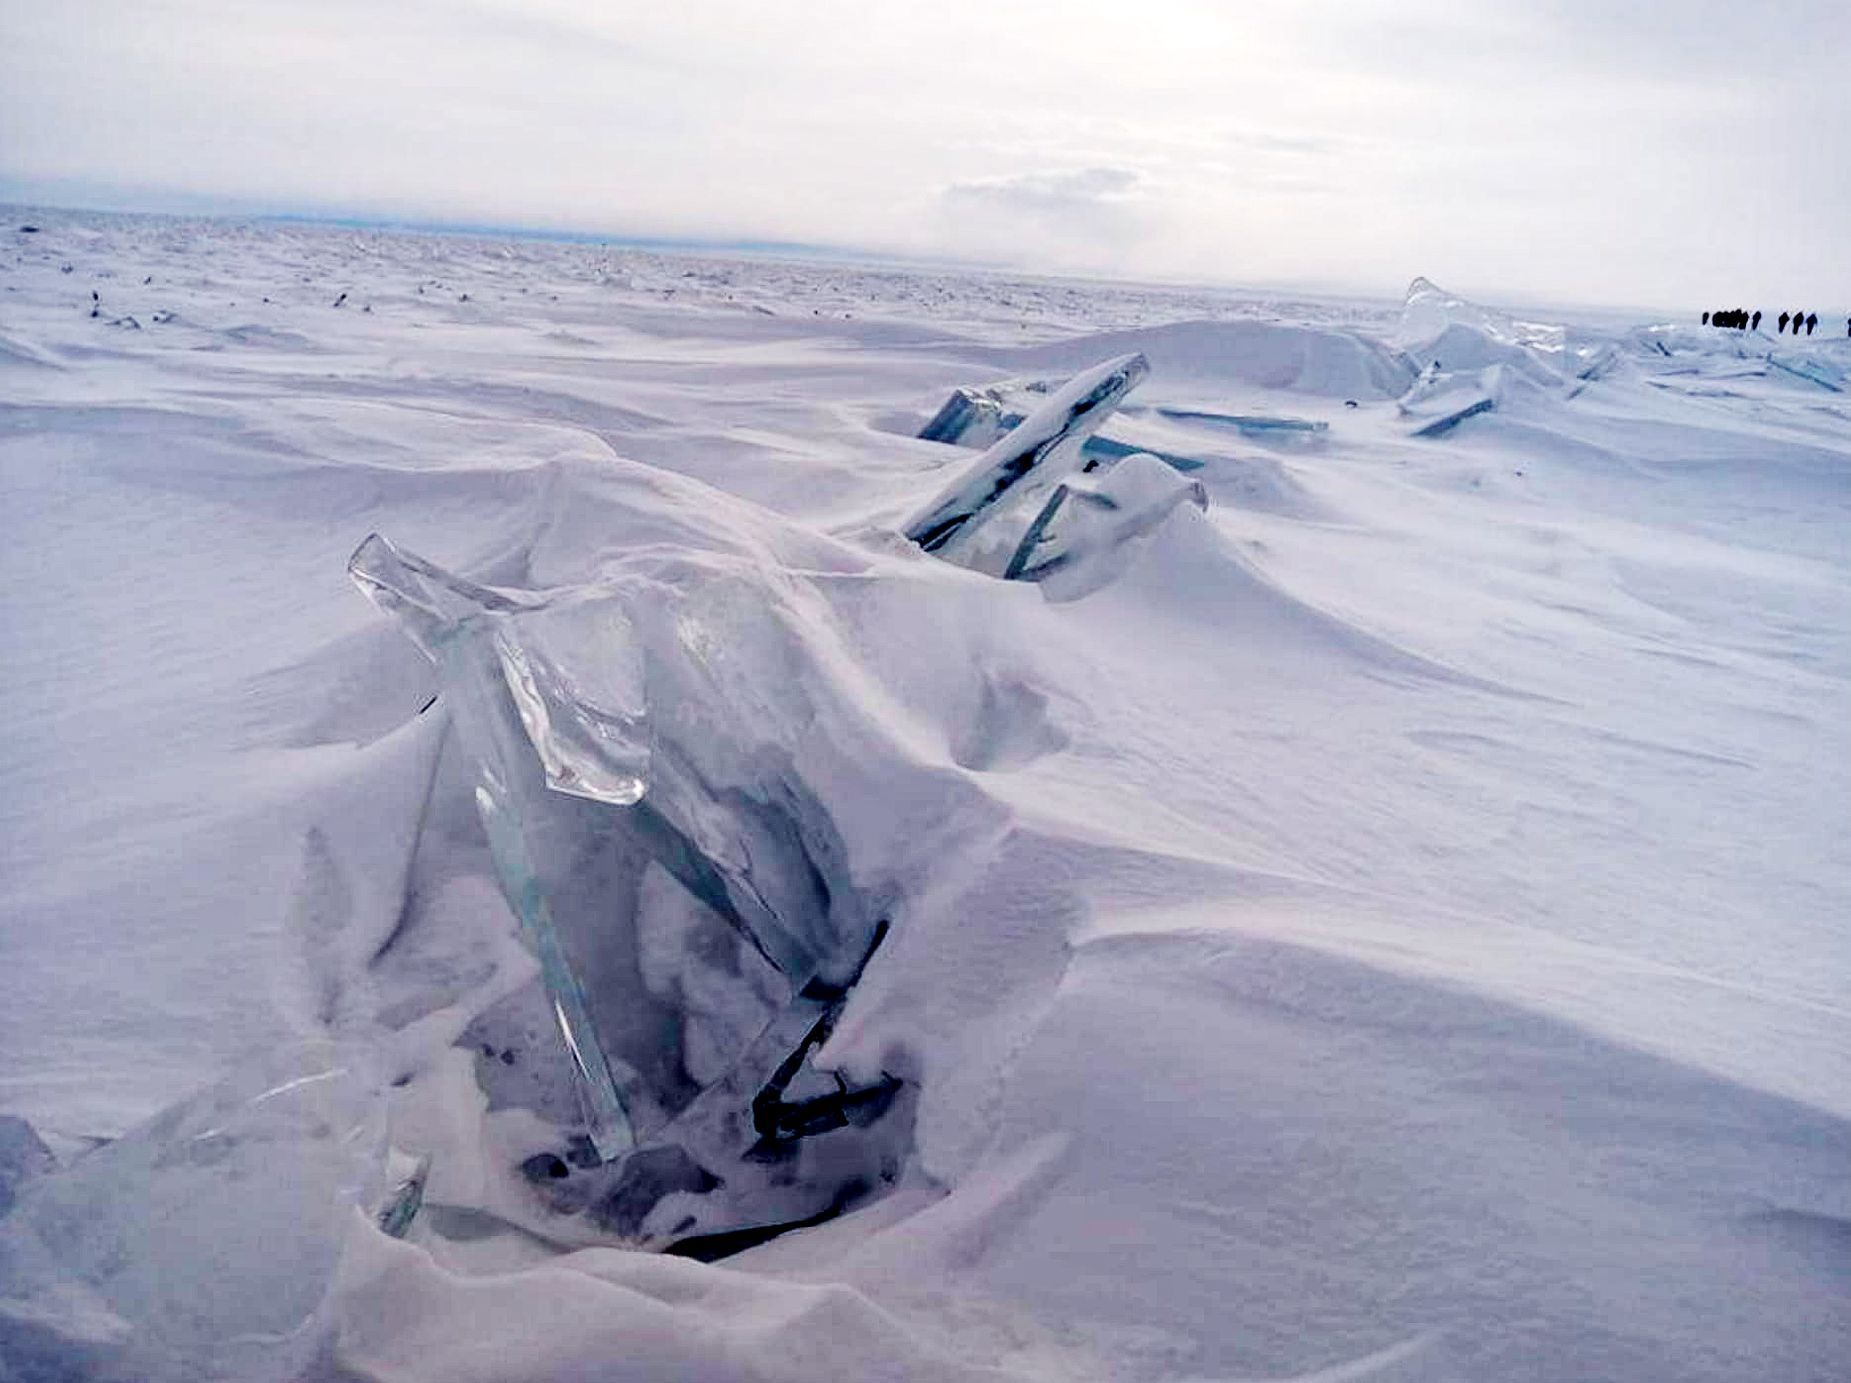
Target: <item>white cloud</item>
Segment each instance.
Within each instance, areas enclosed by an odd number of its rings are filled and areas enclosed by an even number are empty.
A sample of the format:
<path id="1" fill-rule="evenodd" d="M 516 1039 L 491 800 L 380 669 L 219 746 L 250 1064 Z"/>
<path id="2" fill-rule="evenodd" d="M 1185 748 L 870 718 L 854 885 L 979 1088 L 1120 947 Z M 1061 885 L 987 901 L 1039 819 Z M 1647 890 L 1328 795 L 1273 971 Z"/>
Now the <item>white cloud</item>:
<path id="1" fill-rule="evenodd" d="M 969 253 L 1125 274 L 1345 282 L 1392 292 L 1416 272 L 1477 292 L 1698 304 L 1717 298 L 1817 299 L 1851 280 L 1851 149 L 1851 33 L 1840 0 L 1580 4 L 1567 0 L 1155 0 L 1134 9 L 1087 0 L 950 0 L 914 7 L 883 0 L 714 0 L 671 7 L 593 0 L 66 0 L 0 6 L 0 195 L 350 211 L 654 234 L 791 239 L 923 253 Z"/>

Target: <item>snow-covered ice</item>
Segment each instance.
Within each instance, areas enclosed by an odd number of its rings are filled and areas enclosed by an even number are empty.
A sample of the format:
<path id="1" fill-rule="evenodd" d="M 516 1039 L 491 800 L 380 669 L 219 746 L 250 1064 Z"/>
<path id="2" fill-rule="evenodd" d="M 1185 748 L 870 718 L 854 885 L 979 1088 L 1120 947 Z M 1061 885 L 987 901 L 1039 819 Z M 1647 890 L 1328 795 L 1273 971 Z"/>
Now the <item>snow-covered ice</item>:
<path id="1" fill-rule="evenodd" d="M 1851 342 L 1490 310 L 1418 280 L 1406 305 L 659 254 L 604 246 L 30 211 L 0 229 L 0 508 L 5 524 L 0 694 L 0 1378 L 631 1379 L 1840 1379 L 1851 1353 L 1851 732 Z M 819 1137 L 790 1184 L 830 1189 L 812 1224 L 709 1263 L 650 1251 L 722 1189 L 668 1160 L 626 1183 L 597 1162 L 548 989 L 498 883 L 452 681 L 348 583 L 347 558 L 370 533 L 554 622 L 513 646 L 549 659 L 528 711 L 558 731 L 552 777 L 628 763 L 643 783 L 668 743 L 742 819 L 693 797 L 662 805 L 709 861 L 737 848 L 811 865 L 832 951 L 889 925 L 790 1098 L 829 1088 L 899 1088 L 883 1123 Z M 978 455 L 917 434 L 954 389 L 1068 377 L 1136 352 L 1151 368 L 1109 435 L 1192 469 L 1127 458 L 1117 485 L 1163 509 L 1071 592 L 939 560 L 902 532 Z M 632 941 L 626 991 L 675 997 L 609 1046 L 664 1054 L 655 1089 L 687 1099 L 737 1055 L 742 995 L 771 1012 L 785 996 L 708 916 L 745 905 L 642 850 L 579 882 Z M 338 1113 L 297 1123 L 334 1084 L 292 1085 L 302 1053 L 340 1053 Z M 620 813 L 631 786 L 596 774 L 557 802 Z M 417 1186 L 423 1201 L 401 1240 L 380 1230 L 395 1186 Z M 1447 402 L 1494 404 L 1422 438 Z M 678 1047 L 642 1042 L 672 1007 Z"/>

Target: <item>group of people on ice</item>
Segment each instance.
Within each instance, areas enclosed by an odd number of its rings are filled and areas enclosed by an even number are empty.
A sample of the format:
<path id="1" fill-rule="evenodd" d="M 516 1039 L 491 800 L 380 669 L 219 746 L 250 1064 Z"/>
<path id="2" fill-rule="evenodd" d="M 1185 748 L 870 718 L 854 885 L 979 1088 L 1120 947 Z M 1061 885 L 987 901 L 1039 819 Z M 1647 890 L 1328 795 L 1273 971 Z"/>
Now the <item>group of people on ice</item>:
<path id="1" fill-rule="evenodd" d="M 1759 330 L 1763 315 L 1759 310 L 1751 312 L 1739 309 L 1704 312 L 1702 319 L 1704 325 L 1745 330 Z M 1779 333 L 1785 334 L 1790 322 L 1795 336 L 1800 335 L 1803 327 L 1805 335 L 1811 336 L 1818 325 L 1817 313 L 1783 312 L 1777 318 Z M 1851 318 L 1847 318 L 1847 336 L 1851 336 Z"/>

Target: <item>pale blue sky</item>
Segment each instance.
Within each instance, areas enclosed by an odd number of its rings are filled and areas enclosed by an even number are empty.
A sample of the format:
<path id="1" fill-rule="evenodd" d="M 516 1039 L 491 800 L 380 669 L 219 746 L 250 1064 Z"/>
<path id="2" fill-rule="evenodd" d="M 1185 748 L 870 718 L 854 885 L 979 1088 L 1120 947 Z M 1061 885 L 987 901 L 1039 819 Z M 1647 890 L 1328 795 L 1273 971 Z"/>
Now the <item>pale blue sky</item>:
<path id="1" fill-rule="evenodd" d="M 338 212 L 650 235 L 803 241 L 909 254 L 985 257 L 1034 268 L 1245 283 L 1294 282 L 1394 292 L 1416 273 L 1475 294 L 1673 305 L 1851 301 L 1851 0 L 1255 0 L 1145 0 L 1138 4 L 688 0 L 674 5 L 558 0 L 0 0 L 0 196 L 133 207 Z"/>

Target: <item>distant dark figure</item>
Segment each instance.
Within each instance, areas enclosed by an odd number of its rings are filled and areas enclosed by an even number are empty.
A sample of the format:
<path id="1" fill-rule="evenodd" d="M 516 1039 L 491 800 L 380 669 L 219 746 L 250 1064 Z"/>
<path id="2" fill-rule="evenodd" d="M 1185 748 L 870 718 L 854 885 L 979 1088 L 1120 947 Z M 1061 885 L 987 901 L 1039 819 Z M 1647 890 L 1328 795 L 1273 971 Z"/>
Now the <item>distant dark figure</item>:
<path id="1" fill-rule="evenodd" d="M 1796 311 L 1793 315 L 1793 334 L 1797 336 L 1800 332 L 1801 326 L 1804 320 L 1804 312 Z"/>
<path id="2" fill-rule="evenodd" d="M 1761 310 L 1756 310 L 1752 313 L 1750 328 L 1752 330 L 1758 331 L 1762 316 Z"/>
<path id="3" fill-rule="evenodd" d="M 1711 314 L 1708 310 L 1702 313 L 1702 324 L 1706 326 L 1710 325 Z"/>
<path id="4" fill-rule="evenodd" d="M 1778 317 L 1778 334 L 1784 334 L 1791 314 L 1783 310 Z"/>
<path id="5" fill-rule="evenodd" d="M 1748 315 L 1747 310 L 1737 308 L 1734 313 L 1734 326 L 1739 330 L 1746 330 L 1748 326 Z"/>
<path id="6" fill-rule="evenodd" d="M 1808 315 L 1806 323 L 1807 335 L 1810 337 L 1813 333 L 1817 325 L 1817 317 L 1815 312 Z"/>

